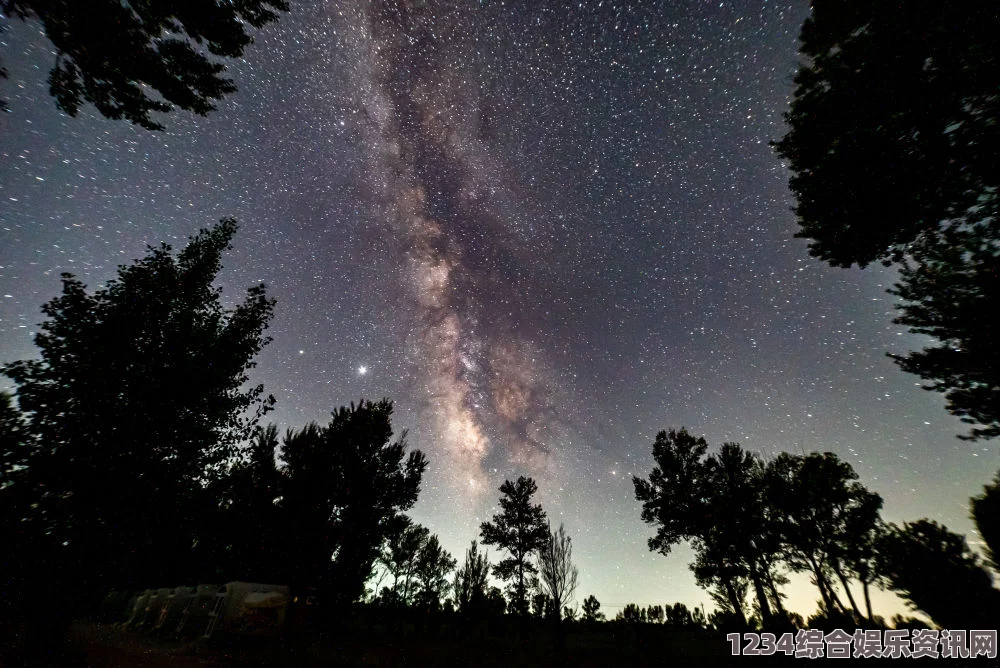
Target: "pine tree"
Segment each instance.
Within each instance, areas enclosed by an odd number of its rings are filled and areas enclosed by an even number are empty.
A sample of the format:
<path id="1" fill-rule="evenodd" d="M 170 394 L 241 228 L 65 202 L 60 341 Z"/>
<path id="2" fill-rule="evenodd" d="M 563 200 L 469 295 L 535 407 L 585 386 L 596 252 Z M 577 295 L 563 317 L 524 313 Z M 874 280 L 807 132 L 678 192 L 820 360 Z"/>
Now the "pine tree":
<path id="1" fill-rule="evenodd" d="M 546 523 L 546 516 L 541 506 L 532 504 L 532 496 L 537 492 L 537 484 L 530 478 L 520 476 L 516 482 L 506 481 L 500 488 L 500 512 L 490 521 L 482 523 L 480 530 L 484 544 L 496 546 L 506 551 L 508 556 L 494 566 L 494 574 L 499 578 L 510 583 L 509 588 L 511 609 L 514 614 L 527 616 L 530 611 L 529 590 L 532 577 L 537 574 L 537 569 L 530 558 L 544 546 L 549 535 Z"/>

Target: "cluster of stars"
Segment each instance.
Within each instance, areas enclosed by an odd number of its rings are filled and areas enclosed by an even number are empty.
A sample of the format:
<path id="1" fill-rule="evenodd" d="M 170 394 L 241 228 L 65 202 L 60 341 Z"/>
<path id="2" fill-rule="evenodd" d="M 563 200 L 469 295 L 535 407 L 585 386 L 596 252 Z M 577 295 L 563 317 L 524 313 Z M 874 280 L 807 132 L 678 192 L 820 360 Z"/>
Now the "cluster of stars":
<path id="1" fill-rule="evenodd" d="M 583 592 L 594 593 L 610 609 L 628 602 L 701 601 L 683 558 L 649 556 L 629 480 L 651 467 L 649 447 L 657 430 L 685 426 L 715 443 L 738 441 L 761 452 L 831 450 L 851 462 L 870 486 L 884 496 L 889 520 L 931 516 L 962 532 L 970 527 L 963 501 L 1000 466 L 996 454 L 954 441 L 962 427 L 945 414 L 940 397 L 920 390 L 883 355 L 922 345 L 893 323 L 888 273 L 831 270 L 808 258 L 798 239 L 783 169 L 766 144 L 780 137 L 806 2 L 629 3 L 598 0 L 568 3 L 409 3 L 340 1 L 293 3 L 293 11 L 265 30 L 230 71 L 240 90 L 206 118 L 172 114 L 165 133 L 151 133 L 83 111 L 73 120 L 56 112 L 44 82 L 52 51 L 36 28 L 16 23 L 0 46 L 10 77 L 0 88 L 12 111 L 0 120 L 0 362 L 31 357 L 40 305 L 59 292 L 59 272 L 72 271 L 93 288 L 112 277 L 115 268 L 163 241 L 178 247 L 198 229 L 228 215 L 242 222 L 220 281 L 234 303 L 245 287 L 263 281 L 278 301 L 277 314 L 253 377 L 279 399 L 272 419 L 295 428 L 361 396 L 396 400 L 395 426 L 431 458 L 416 515 L 457 555 L 463 553 L 503 479 L 527 473 L 539 481 L 540 499 L 573 536 Z"/>

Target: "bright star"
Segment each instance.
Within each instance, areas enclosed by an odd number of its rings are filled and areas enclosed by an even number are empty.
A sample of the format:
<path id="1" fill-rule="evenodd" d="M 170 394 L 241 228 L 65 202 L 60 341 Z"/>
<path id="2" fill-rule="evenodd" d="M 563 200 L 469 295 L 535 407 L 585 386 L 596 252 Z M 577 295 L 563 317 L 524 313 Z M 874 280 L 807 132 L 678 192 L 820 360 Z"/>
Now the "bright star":
<path id="1" fill-rule="evenodd" d="M 357 371 L 359 375 L 366 375 L 368 370 L 367 367 L 362 365 L 358 367 Z"/>

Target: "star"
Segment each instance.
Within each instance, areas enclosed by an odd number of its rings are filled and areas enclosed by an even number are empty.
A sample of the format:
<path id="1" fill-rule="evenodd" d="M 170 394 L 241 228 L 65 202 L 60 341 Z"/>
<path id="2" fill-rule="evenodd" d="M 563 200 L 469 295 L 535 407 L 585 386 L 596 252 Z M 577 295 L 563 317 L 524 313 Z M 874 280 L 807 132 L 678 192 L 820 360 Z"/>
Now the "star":
<path id="1" fill-rule="evenodd" d="M 358 375 L 363 376 L 367 374 L 368 370 L 367 366 L 362 365 L 357 368 L 357 371 Z"/>

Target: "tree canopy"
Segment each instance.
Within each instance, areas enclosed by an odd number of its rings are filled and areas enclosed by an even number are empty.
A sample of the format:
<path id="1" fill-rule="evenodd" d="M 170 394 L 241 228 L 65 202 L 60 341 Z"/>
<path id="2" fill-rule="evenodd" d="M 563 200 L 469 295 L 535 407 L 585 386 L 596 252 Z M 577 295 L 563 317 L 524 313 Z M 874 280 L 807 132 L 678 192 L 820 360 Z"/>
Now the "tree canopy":
<path id="1" fill-rule="evenodd" d="M 204 115 L 215 108 L 213 102 L 236 90 L 233 81 L 225 76 L 225 59 L 239 58 L 253 39 L 247 28 L 259 29 L 278 18 L 278 12 L 289 10 L 286 0 L 241 0 L 237 2 L 187 2 L 183 0 L 149 0 L 142 2 L 49 0 L 0 0 L 2 14 L 38 21 L 55 48 L 56 61 L 49 75 L 50 90 L 59 108 L 74 117 L 85 102 L 92 104 L 107 118 L 124 119 L 151 130 L 164 129 L 150 114 L 170 111 L 175 107 Z"/>
<path id="2" fill-rule="evenodd" d="M 92 294 L 74 276 L 63 274 L 63 293 L 42 307 L 47 318 L 35 340 L 41 359 L 12 362 L 1 370 L 14 381 L 23 428 L 29 435 L 13 462 L 21 469 L 7 481 L 7 494 L 33 503 L 32 521 L 40 523 L 32 543 L 37 550 L 60 555 L 78 569 L 84 585 L 136 584 L 151 578 L 172 580 L 185 568 L 205 501 L 205 485 L 274 403 L 260 385 L 247 385 L 255 356 L 269 340 L 264 334 L 275 306 L 262 284 L 248 289 L 245 300 L 233 309 L 223 308 L 220 289 L 212 286 L 237 226 L 229 218 L 193 237 L 176 256 L 167 245 L 150 249 L 146 257 L 119 269 L 116 277 Z"/>
<path id="3" fill-rule="evenodd" d="M 532 504 L 532 497 L 537 491 L 537 484 L 530 478 L 520 476 L 516 482 L 505 481 L 500 488 L 500 510 L 491 521 L 483 522 L 480 528 L 483 544 L 497 546 L 506 551 L 508 556 L 493 567 L 495 575 L 502 580 L 510 582 L 511 607 L 518 614 L 526 615 L 529 611 L 528 591 L 530 579 L 537 574 L 537 569 L 530 557 L 543 548 L 549 536 L 545 513 L 540 505 Z"/>
<path id="4" fill-rule="evenodd" d="M 988 3 L 969 3 L 959 8 L 934 0 L 855 2 L 816 0 L 800 35 L 803 61 L 795 78 L 796 88 L 786 119 L 790 130 L 774 147 L 789 163 L 800 236 L 810 240 L 809 253 L 838 267 L 863 266 L 877 260 L 901 265 L 900 281 L 890 292 L 900 297 L 898 323 L 938 340 L 938 344 L 907 355 L 892 355 L 901 368 L 928 381 L 927 389 L 945 393 L 948 410 L 974 426 L 968 436 L 974 439 L 1000 436 L 1000 356 L 993 331 L 980 325 L 981 319 L 1000 309 L 1000 94 L 1000 57 L 995 42 L 1000 26 L 1000 14 Z"/>
<path id="5" fill-rule="evenodd" d="M 656 527 L 656 535 L 648 540 L 650 549 L 665 554 L 679 541 L 690 541 L 696 555 L 691 567 L 699 584 L 708 589 L 720 608 L 720 624 L 747 628 L 750 621 L 745 600 L 748 588 L 754 592 L 757 611 L 765 628 L 788 626 L 794 619 L 784 608 L 780 585 L 787 583 L 786 571 L 808 571 L 819 590 L 825 618 L 853 623 L 864 618 L 850 588 L 853 579 L 864 587 L 867 618 L 873 620 L 868 587 L 879 579 L 875 559 L 883 530 L 879 515 L 883 499 L 863 487 L 852 467 L 831 452 L 802 455 L 782 453 L 768 461 L 734 443 L 722 443 L 717 452 L 709 453 L 707 442 L 683 430 L 658 433 L 653 446 L 654 467 L 647 478 L 633 478 L 637 500 L 642 501 L 642 520 Z M 850 606 L 839 598 L 838 583 Z"/>
<path id="6" fill-rule="evenodd" d="M 1000 437 L 1000 348 L 994 328 L 983 326 L 984 318 L 1000 312 L 1000 235 L 997 231 L 1000 220 L 992 223 L 951 230 L 940 235 L 927 235 L 912 244 L 910 257 L 901 266 L 899 281 L 890 292 L 900 298 L 898 323 L 908 326 L 912 332 L 933 337 L 938 343 L 904 355 L 891 355 L 902 369 L 927 381 L 926 388 L 945 394 L 947 409 L 966 423 L 973 426 L 968 434 L 960 438 L 974 439 Z"/>
<path id="7" fill-rule="evenodd" d="M 992 587 L 992 577 L 976 555 L 970 550 L 964 538 L 936 522 L 923 519 L 897 527 L 892 525 L 881 543 L 879 559 L 880 569 L 891 588 L 910 602 L 913 607 L 926 613 L 941 627 L 958 629 L 985 628 L 996 620 L 996 613 L 1000 608 L 1000 591 Z"/>
<path id="8" fill-rule="evenodd" d="M 1000 471 L 995 476 L 991 484 L 984 485 L 983 494 L 971 498 L 971 513 L 977 529 L 985 544 L 985 554 L 995 572 L 1000 573 Z"/>
<path id="9" fill-rule="evenodd" d="M 786 119 L 790 130 L 775 146 L 779 155 L 789 160 L 801 236 L 810 240 L 810 253 L 836 266 L 866 265 L 877 260 L 898 259 L 921 233 L 996 217 L 1000 179 L 1000 96 L 1000 60 L 995 45 L 1000 16 L 989 3 L 969 3 L 959 8 L 933 0 L 855 2 L 816 0 L 800 34 L 802 63 L 795 77 L 796 90 Z"/>
<path id="10" fill-rule="evenodd" d="M 490 565 L 486 552 L 480 550 L 477 542 L 473 540 L 465 555 L 464 564 L 455 572 L 452 589 L 455 605 L 458 611 L 474 617 L 484 614 L 487 608 L 487 590 Z"/>
<path id="11" fill-rule="evenodd" d="M 295 546 L 292 555 L 294 582 L 320 585 L 335 604 L 351 604 L 360 597 L 383 542 L 388 536 L 401 533 L 408 519 L 401 515 L 416 503 L 427 460 L 420 450 L 407 451 L 405 431 L 394 441 L 391 423 L 393 404 L 384 398 L 380 402 L 363 401 L 335 411 L 329 424 L 321 428 L 314 424 L 287 434 L 281 452 L 285 465 L 282 505 L 290 542 Z"/>
<path id="12" fill-rule="evenodd" d="M 633 477 L 636 499 L 643 503 L 641 516 L 644 521 L 656 527 L 656 535 L 648 540 L 650 549 L 667 555 L 674 544 L 690 540 L 697 555 L 692 568 L 699 583 L 707 587 L 719 587 L 728 600 L 728 607 L 738 618 L 743 616 L 743 597 L 739 594 L 741 581 L 749 581 L 753 586 L 762 615 L 769 624 L 772 620 L 772 606 L 781 612 L 775 567 L 781 545 L 780 538 L 773 530 L 775 523 L 770 521 L 762 484 L 764 466 L 760 458 L 733 443 L 724 444 L 718 453 L 707 454 L 708 445 L 704 438 L 694 437 L 683 429 L 657 433 L 653 447 L 654 468 L 646 479 Z M 739 514 L 732 511 L 733 507 L 740 508 Z"/>

